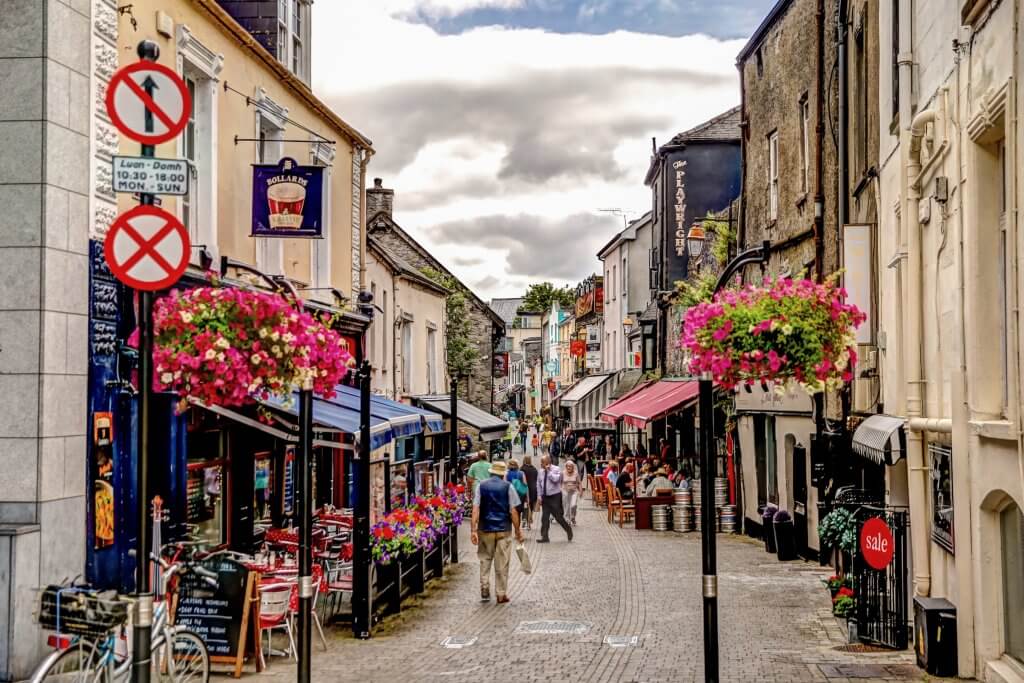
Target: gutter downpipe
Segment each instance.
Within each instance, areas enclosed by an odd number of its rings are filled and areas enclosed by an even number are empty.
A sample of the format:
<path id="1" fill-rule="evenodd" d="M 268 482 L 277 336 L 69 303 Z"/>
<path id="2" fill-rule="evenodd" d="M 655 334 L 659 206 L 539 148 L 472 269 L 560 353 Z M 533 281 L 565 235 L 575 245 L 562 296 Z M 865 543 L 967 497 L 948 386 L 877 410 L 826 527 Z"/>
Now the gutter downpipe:
<path id="1" fill-rule="evenodd" d="M 848 0 L 838 0 L 837 25 L 838 113 L 838 169 L 839 181 L 837 211 L 837 244 L 842 244 L 843 226 L 848 222 L 849 190 L 848 138 L 848 82 L 846 42 L 848 35 L 847 26 Z"/>
<path id="2" fill-rule="evenodd" d="M 925 463 L 923 429 L 935 431 L 941 422 L 926 419 L 924 397 L 925 373 L 921 335 L 922 327 L 922 244 L 918 210 L 921 197 L 919 178 L 921 171 L 920 155 L 921 143 L 927 124 L 935 121 L 937 114 L 934 109 L 924 110 L 909 121 L 909 80 L 904 80 L 901 72 L 901 120 L 907 121 L 903 134 L 907 141 L 903 183 L 906 190 L 904 210 L 900 213 L 906 227 L 907 257 L 906 303 L 904 310 L 904 342 L 906 390 L 906 414 L 910 428 L 907 435 L 908 463 L 908 489 L 913 531 L 911 535 L 915 595 L 925 597 L 930 596 L 930 540 L 927 533 L 928 468 Z M 901 49 L 900 64 L 902 70 L 905 61 L 909 72 L 910 61 Z M 903 104 L 906 99 L 908 117 L 903 119 Z M 904 26 L 910 22 L 901 22 L 901 34 Z M 901 0 L 901 4 L 909 4 L 909 0 Z"/>

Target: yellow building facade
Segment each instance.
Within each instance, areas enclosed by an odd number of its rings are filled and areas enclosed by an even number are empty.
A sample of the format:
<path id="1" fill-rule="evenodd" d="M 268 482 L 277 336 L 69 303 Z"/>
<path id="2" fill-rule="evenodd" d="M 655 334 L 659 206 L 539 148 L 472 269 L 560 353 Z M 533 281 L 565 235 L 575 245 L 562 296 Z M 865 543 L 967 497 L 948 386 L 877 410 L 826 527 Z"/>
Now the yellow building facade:
<path id="1" fill-rule="evenodd" d="M 178 216 L 188 228 L 193 245 L 191 262 L 198 266 L 202 246 L 218 261 L 224 255 L 270 274 L 287 276 L 307 298 L 335 304 L 332 287 L 351 300 L 361 291 L 365 269 L 364 193 L 366 165 L 373 152 L 371 142 L 323 104 L 302 81 L 265 48 L 213 0 L 142 0 L 118 18 L 118 67 L 137 61 L 136 46 L 143 38 L 155 41 L 160 49 L 159 61 L 183 77 L 194 101 L 188 125 L 180 137 L 156 147 L 156 157 L 188 159 L 192 168 L 189 194 L 184 197 L 162 197 L 162 208 Z M 288 156 L 301 165 L 325 166 L 323 207 L 324 225 L 323 239 L 254 238 L 250 236 L 252 220 L 252 164 L 274 164 Z M 138 155 L 140 145 L 122 136 L 117 147 L 121 155 Z M 118 213 L 136 205 L 131 195 L 119 195 L 116 207 Z"/>

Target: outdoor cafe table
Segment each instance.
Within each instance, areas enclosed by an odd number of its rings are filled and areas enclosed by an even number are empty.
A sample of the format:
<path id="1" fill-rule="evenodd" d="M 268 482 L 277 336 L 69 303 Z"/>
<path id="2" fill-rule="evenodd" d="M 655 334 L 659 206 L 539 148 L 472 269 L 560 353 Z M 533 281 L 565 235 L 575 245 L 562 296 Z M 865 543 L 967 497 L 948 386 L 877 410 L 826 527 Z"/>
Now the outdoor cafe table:
<path id="1" fill-rule="evenodd" d="M 669 494 L 652 496 L 637 496 L 634 498 L 635 510 L 634 518 L 635 524 L 635 528 L 639 530 L 652 528 L 652 507 L 656 505 L 666 505 L 671 506 L 673 503 L 673 496 L 670 492 Z"/>

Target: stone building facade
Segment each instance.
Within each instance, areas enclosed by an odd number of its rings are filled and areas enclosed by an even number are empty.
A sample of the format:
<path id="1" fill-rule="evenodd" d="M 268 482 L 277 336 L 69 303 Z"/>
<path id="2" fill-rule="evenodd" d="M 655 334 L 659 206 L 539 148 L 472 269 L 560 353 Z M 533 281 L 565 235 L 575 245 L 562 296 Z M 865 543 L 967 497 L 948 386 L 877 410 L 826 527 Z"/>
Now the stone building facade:
<path id="1" fill-rule="evenodd" d="M 505 321 L 467 287 L 463 286 L 469 302 L 472 340 L 479 352 L 472 371 L 459 385 L 459 395 L 477 407 L 487 412 L 493 412 L 494 393 L 493 364 L 494 345 L 505 333 Z M 367 234 L 372 236 L 383 249 L 393 253 L 419 270 L 429 268 L 454 277 L 448 269 L 393 220 L 394 191 L 383 187 L 382 179 L 374 179 L 374 187 L 366 189 L 367 223 Z"/>
<path id="2" fill-rule="evenodd" d="M 739 252 L 770 239 L 771 253 L 764 275 L 816 277 L 816 216 L 821 215 L 820 253 L 822 277 L 837 271 L 840 261 L 837 213 L 838 162 L 834 134 L 837 126 L 827 118 L 836 111 L 835 87 L 830 87 L 830 65 L 835 64 L 836 4 L 814 0 L 778 0 L 736 59 L 741 79 L 743 142 L 743 184 L 736 246 Z M 737 424 L 743 468 L 743 513 L 747 530 L 760 530 L 759 507 L 770 502 L 792 513 L 800 550 L 814 556 L 820 549 L 817 535 L 819 491 L 810 485 L 812 440 L 817 432 L 812 403 L 801 389 L 780 398 L 755 386 L 751 392 L 736 395 Z M 825 407 L 839 421 L 841 402 L 830 396 Z M 748 265 L 743 276 L 749 282 L 761 279 L 760 269 Z M 821 4 L 825 15 L 817 15 Z"/>

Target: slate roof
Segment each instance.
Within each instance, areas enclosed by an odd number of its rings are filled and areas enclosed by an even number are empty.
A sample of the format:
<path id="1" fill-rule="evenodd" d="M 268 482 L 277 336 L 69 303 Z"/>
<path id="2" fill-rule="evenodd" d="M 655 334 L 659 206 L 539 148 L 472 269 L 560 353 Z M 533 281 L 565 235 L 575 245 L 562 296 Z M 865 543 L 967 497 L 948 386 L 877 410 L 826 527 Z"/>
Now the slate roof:
<path id="1" fill-rule="evenodd" d="M 428 278 L 422 273 L 397 254 L 389 250 L 372 236 L 367 236 L 367 245 L 384 261 L 388 264 L 393 271 L 415 281 L 422 286 L 437 291 L 443 296 L 449 294 L 450 290 Z"/>
<path id="2" fill-rule="evenodd" d="M 673 137 L 667 145 L 672 146 L 683 145 L 695 142 L 717 142 L 739 140 L 741 136 L 740 119 L 740 107 L 736 106 L 691 129 L 680 133 Z"/>
<path id="3" fill-rule="evenodd" d="M 524 300 L 523 298 L 497 298 L 491 300 L 489 306 L 495 313 L 505 321 L 506 325 L 512 325 L 517 315 L 518 310 L 521 306 Z"/>
<path id="4" fill-rule="evenodd" d="M 657 321 L 659 308 L 657 300 L 652 300 L 643 313 L 639 317 L 639 321 L 648 322 L 653 321 Z"/>

